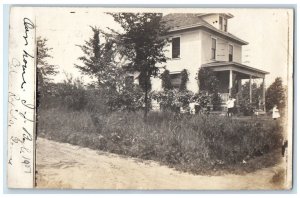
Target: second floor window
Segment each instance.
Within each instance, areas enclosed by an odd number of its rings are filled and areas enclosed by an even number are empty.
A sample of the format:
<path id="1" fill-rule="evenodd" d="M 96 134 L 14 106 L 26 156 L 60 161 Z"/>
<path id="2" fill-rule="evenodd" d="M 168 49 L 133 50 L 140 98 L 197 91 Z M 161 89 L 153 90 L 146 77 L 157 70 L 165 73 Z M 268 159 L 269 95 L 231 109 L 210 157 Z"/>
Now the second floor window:
<path id="1" fill-rule="evenodd" d="M 233 61 L 233 45 L 229 45 L 229 61 Z"/>
<path id="2" fill-rule="evenodd" d="M 211 59 L 216 59 L 216 39 L 212 38 L 211 54 Z"/>
<path id="3" fill-rule="evenodd" d="M 180 58 L 180 37 L 175 37 L 177 38 L 173 38 L 172 41 L 172 58 Z"/>

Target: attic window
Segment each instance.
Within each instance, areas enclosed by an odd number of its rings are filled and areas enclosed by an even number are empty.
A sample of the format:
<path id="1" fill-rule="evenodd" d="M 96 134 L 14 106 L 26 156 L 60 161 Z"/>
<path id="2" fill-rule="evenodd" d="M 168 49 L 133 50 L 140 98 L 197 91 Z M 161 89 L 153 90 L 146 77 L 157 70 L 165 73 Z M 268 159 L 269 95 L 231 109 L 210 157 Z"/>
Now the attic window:
<path id="1" fill-rule="evenodd" d="M 177 38 L 173 38 L 172 41 L 172 58 L 180 58 L 180 37 L 175 37 Z"/>
<path id="2" fill-rule="evenodd" d="M 226 20 L 228 19 L 221 16 L 219 16 L 219 29 L 224 31 L 227 32 L 227 23 L 228 21 Z"/>
<path id="3" fill-rule="evenodd" d="M 222 30 L 223 30 L 223 17 L 219 16 L 219 29 Z"/>
<path id="4" fill-rule="evenodd" d="M 228 27 L 227 23 L 227 19 L 224 18 L 224 31 L 227 32 L 227 27 Z"/>

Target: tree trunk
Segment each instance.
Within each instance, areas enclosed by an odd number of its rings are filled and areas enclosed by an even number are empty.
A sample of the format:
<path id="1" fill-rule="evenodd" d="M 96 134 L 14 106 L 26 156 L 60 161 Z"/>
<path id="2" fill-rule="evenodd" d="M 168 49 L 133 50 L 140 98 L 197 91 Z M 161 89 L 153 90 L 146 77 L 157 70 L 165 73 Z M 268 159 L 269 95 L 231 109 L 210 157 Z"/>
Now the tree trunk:
<path id="1" fill-rule="evenodd" d="M 144 114 L 144 121 L 147 122 L 148 107 L 148 72 L 146 72 L 145 81 L 145 96 L 144 101 L 145 105 Z"/>

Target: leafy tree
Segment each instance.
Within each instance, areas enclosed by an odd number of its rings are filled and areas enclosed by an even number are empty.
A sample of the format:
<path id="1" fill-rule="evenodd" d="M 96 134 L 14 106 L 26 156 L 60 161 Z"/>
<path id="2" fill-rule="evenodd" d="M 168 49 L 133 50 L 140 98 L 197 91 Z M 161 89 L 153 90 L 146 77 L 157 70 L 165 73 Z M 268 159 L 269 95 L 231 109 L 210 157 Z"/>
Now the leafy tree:
<path id="1" fill-rule="evenodd" d="M 285 93 L 285 88 L 283 87 L 282 80 L 280 77 L 277 77 L 273 83 L 267 88 L 266 93 L 266 109 L 268 110 L 272 109 L 276 104 L 279 109 L 283 109 L 284 108 L 286 104 L 285 102 L 286 98 Z"/>
<path id="2" fill-rule="evenodd" d="M 48 63 L 48 59 L 52 58 L 51 54 L 50 56 L 50 51 L 54 48 L 49 48 L 47 45 L 47 41 L 49 41 L 45 38 L 39 37 L 37 39 L 37 89 L 37 106 L 40 106 L 42 102 L 40 101 L 45 97 L 47 93 L 51 91 L 51 83 L 52 77 L 56 75 L 58 73 L 56 65 L 53 65 Z"/>
<path id="3" fill-rule="evenodd" d="M 91 27 L 94 36 L 87 41 L 86 40 L 84 45 L 78 45 L 85 55 L 78 58 L 83 62 L 83 66 L 79 65 L 75 65 L 82 73 L 88 75 L 97 79 L 97 83 L 94 87 L 98 87 L 101 94 L 102 101 L 107 105 L 110 111 L 123 110 L 134 110 L 140 108 L 140 104 L 141 92 L 139 88 L 135 86 L 128 86 L 128 83 L 126 83 L 126 72 L 123 67 L 118 66 L 118 62 L 123 58 L 118 57 L 115 39 L 116 39 L 109 34 L 102 32 L 99 28 L 95 27 Z M 100 32 L 105 40 L 103 43 L 100 43 Z"/>
<path id="4" fill-rule="evenodd" d="M 258 85 L 257 83 L 252 83 L 252 104 L 251 104 L 254 108 L 258 108 L 259 107 L 259 103 L 262 98 L 262 96 L 263 84 Z M 250 102 L 250 83 L 247 81 L 246 83 L 242 85 L 241 92 L 241 99 L 244 101 L 248 101 L 249 104 Z"/>
<path id="5" fill-rule="evenodd" d="M 200 68 L 198 73 L 197 80 L 198 78 L 199 91 L 205 91 L 211 94 L 213 93 L 217 93 L 218 91 L 219 85 L 219 81 L 216 76 L 214 72 L 211 69 L 207 68 Z"/>
<path id="6" fill-rule="evenodd" d="M 215 110 L 219 110 L 220 108 L 221 102 L 221 98 L 218 92 L 219 92 L 219 84 L 220 82 L 214 72 L 209 68 L 200 68 L 197 76 L 199 88 L 199 92 L 202 93 L 201 95 L 206 92 L 208 95 L 209 93 L 210 100 L 213 105 L 213 107 Z"/>
<path id="7" fill-rule="evenodd" d="M 115 58 L 116 56 L 115 49 L 113 46 L 113 42 L 107 37 L 105 37 L 105 42 L 100 43 L 100 34 L 101 30 L 97 27 L 90 26 L 93 32 L 93 37 L 86 41 L 84 45 L 76 45 L 80 47 L 84 54 L 85 55 L 78 58 L 83 62 L 83 66 L 75 64 L 75 67 L 79 69 L 83 74 L 86 74 L 97 79 L 97 82 L 100 87 L 112 87 L 116 86 L 116 81 L 113 80 L 116 78 L 118 68 L 116 66 Z"/>
<path id="8" fill-rule="evenodd" d="M 147 114 L 149 106 L 148 92 L 151 90 L 151 77 L 157 77 L 159 73 L 159 68 L 156 64 L 166 62 L 167 59 L 164 52 L 164 48 L 167 44 L 168 40 L 162 36 L 167 35 L 168 29 L 165 24 L 162 20 L 162 13 L 107 13 L 112 16 L 117 23 L 120 24 L 124 31 L 121 33 L 111 30 L 114 35 L 116 44 L 119 46 L 119 51 L 121 55 L 125 56 L 130 63 L 127 65 L 127 69 L 136 71 L 140 72 L 139 79 L 139 83 L 144 92 L 145 113 L 144 116 L 146 120 Z"/>

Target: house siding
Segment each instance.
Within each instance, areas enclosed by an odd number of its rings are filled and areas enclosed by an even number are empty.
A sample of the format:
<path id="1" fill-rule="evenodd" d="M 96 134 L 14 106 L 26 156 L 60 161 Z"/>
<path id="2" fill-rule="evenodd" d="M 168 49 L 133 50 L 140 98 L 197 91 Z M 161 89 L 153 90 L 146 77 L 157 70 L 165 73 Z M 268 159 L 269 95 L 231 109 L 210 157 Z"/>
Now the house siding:
<path id="1" fill-rule="evenodd" d="M 202 45 L 202 63 L 200 64 L 203 64 L 215 61 L 228 61 L 229 59 L 229 45 L 233 45 L 233 61 L 236 62 L 241 63 L 241 56 L 242 46 L 238 44 L 219 37 L 215 35 L 202 30 L 200 34 L 201 35 Z M 218 39 L 217 40 L 216 55 L 216 59 L 214 60 L 211 59 L 211 47 L 212 43 L 211 42 L 212 38 Z"/>
<path id="2" fill-rule="evenodd" d="M 187 89 L 197 93 L 198 89 L 198 86 L 196 78 L 197 72 L 201 65 L 201 42 L 200 29 L 195 31 L 185 32 L 181 34 L 174 34 L 170 37 L 180 37 L 180 58 L 172 59 L 172 44 L 170 43 L 166 48 L 166 55 L 169 59 L 166 64 L 166 68 L 171 72 L 179 72 L 183 70 L 183 69 L 187 69 L 189 73 L 189 80 L 187 84 Z M 152 85 L 152 89 L 157 91 L 162 90 L 161 83 L 161 79 L 157 78 L 151 78 Z"/>
<path id="3" fill-rule="evenodd" d="M 166 69 L 167 69 L 171 72 L 179 72 L 183 70 L 183 69 L 187 69 L 189 76 L 189 80 L 187 83 L 187 89 L 194 92 L 198 92 L 199 89 L 197 79 L 196 81 L 198 71 L 203 64 L 215 61 L 229 61 L 229 44 L 233 45 L 233 61 L 241 64 L 242 46 L 238 44 L 219 37 L 211 33 L 209 33 L 203 30 L 196 30 L 194 31 L 189 31 L 178 34 L 174 34 L 170 35 L 171 38 L 180 37 L 180 58 L 172 59 L 172 43 L 170 42 L 168 46 L 164 49 L 166 50 L 166 55 L 169 59 L 166 63 L 161 65 L 166 65 Z M 161 78 L 151 78 L 152 90 L 157 91 L 161 91 L 162 87 Z M 211 41 L 212 37 L 217 39 L 216 52 L 216 59 L 214 60 L 211 59 Z"/>

